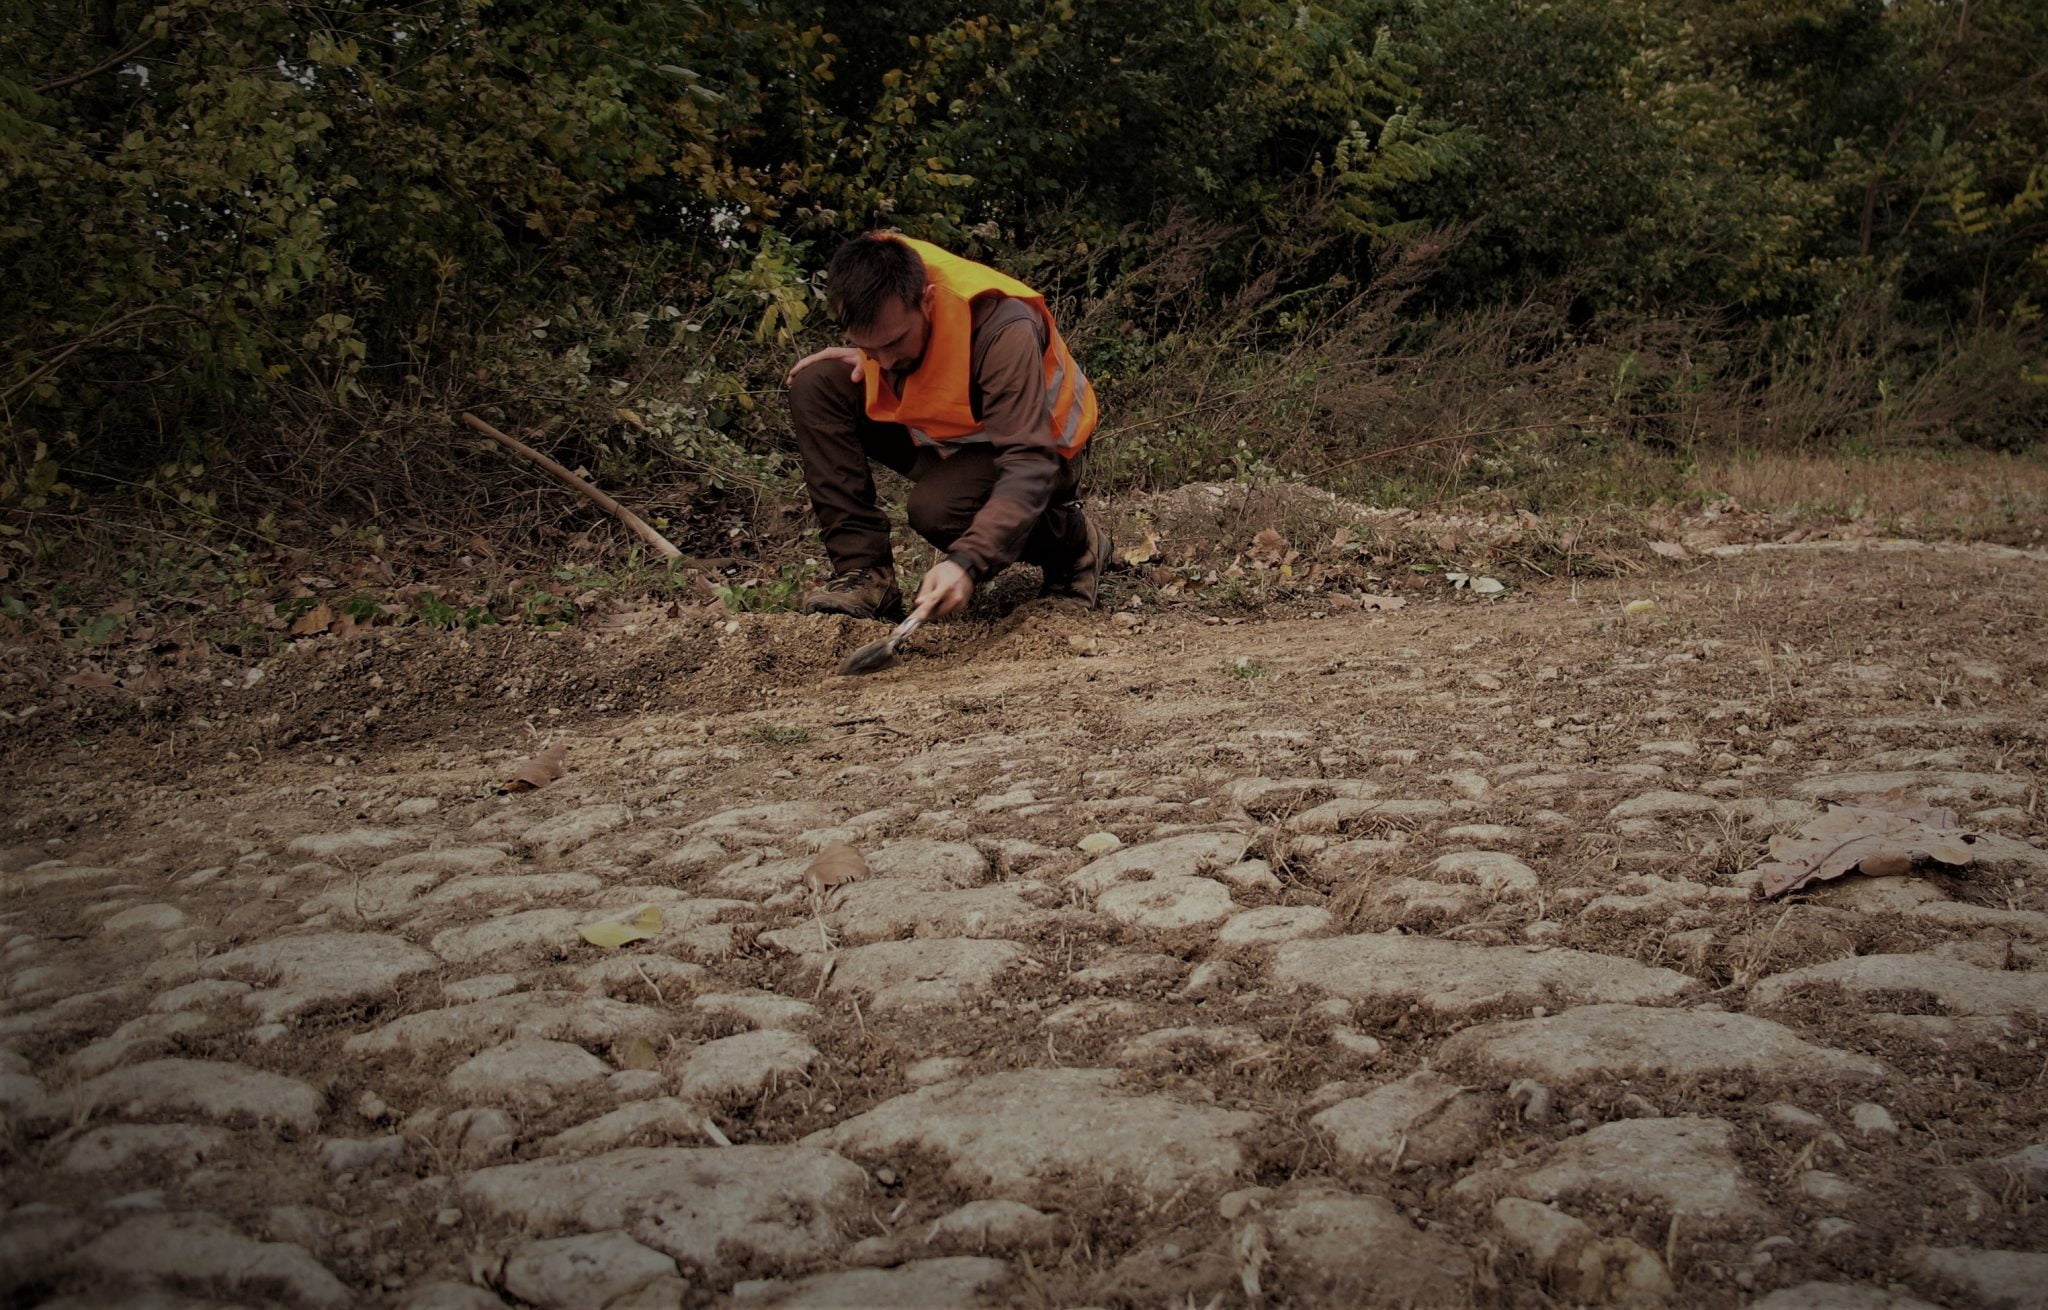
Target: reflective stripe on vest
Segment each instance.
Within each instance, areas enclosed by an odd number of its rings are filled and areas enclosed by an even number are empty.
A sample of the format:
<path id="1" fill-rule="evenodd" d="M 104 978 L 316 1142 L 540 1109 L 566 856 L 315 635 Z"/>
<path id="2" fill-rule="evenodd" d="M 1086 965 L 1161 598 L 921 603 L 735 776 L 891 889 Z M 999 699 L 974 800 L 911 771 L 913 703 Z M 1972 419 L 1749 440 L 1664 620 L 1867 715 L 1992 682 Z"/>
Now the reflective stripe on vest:
<path id="1" fill-rule="evenodd" d="M 1097 424 L 1098 410 L 1094 389 L 1064 343 L 1042 297 L 1030 287 L 999 272 L 911 238 L 892 236 L 916 251 L 925 267 L 928 283 L 934 288 L 925 357 L 896 394 L 883 369 L 863 354 L 867 415 L 874 420 L 904 424 L 917 444 L 942 450 L 950 444 L 991 442 L 971 405 L 972 300 L 992 291 L 1027 303 L 1038 316 L 1047 334 L 1041 369 L 1045 380 L 1045 432 L 1061 455 L 1071 459 L 1084 449 Z"/>

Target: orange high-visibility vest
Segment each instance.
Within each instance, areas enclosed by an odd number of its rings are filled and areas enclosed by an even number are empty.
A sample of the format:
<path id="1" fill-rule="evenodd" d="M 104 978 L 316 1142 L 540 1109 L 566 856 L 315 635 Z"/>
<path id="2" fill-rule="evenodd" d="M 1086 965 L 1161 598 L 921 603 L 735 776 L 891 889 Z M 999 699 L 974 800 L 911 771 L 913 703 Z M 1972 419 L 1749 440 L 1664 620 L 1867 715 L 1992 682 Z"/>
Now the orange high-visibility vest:
<path id="1" fill-rule="evenodd" d="M 1044 324 L 1048 341 L 1041 360 L 1045 394 L 1045 424 L 1059 453 L 1070 460 L 1081 452 L 1098 423 L 1095 391 L 1061 338 L 1040 293 L 995 270 L 951 254 L 923 241 L 894 235 L 921 258 L 934 293 L 929 314 L 929 335 L 924 357 L 898 394 L 880 366 L 862 352 L 867 414 L 871 419 L 905 425 L 916 443 L 936 447 L 955 442 L 990 441 L 971 408 L 970 381 L 972 333 L 971 300 L 993 291 L 1028 303 Z"/>

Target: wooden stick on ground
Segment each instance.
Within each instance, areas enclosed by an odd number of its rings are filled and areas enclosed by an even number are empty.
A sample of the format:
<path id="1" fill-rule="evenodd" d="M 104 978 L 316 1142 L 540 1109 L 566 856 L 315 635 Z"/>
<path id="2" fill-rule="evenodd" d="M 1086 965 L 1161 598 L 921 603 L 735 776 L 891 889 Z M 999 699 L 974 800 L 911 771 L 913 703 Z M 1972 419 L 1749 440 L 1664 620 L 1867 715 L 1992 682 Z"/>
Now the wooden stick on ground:
<path id="1" fill-rule="evenodd" d="M 540 467 L 567 486 L 617 518 L 664 558 L 681 559 L 683 553 L 638 515 L 555 460 L 508 435 L 466 410 L 458 416 L 465 424 Z"/>

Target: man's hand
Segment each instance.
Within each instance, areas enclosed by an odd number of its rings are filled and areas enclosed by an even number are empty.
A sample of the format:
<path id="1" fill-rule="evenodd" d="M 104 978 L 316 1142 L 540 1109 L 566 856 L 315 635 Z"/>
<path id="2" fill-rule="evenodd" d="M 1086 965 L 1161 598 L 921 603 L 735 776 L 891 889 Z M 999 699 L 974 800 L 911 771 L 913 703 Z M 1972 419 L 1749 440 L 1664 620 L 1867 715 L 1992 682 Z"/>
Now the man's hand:
<path id="1" fill-rule="evenodd" d="M 924 574 L 913 604 L 921 605 L 929 599 L 937 598 L 934 617 L 944 617 L 955 613 L 966 607 L 975 586 L 967 572 L 951 560 L 943 560 Z"/>
<path id="2" fill-rule="evenodd" d="M 793 365 L 785 376 L 784 385 L 788 386 L 799 372 L 815 364 L 831 361 L 837 361 L 850 366 L 849 379 L 857 384 L 864 379 L 862 354 L 857 348 L 841 346 L 822 349 L 799 360 Z"/>

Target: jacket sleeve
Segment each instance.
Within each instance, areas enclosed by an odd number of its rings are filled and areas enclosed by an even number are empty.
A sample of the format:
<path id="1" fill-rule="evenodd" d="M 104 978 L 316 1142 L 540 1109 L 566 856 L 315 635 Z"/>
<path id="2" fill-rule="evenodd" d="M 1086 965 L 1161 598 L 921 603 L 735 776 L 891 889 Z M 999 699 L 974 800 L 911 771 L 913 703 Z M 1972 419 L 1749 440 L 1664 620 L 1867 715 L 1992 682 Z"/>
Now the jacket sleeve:
<path id="1" fill-rule="evenodd" d="M 1061 462 L 1047 418 L 1042 365 L 1044 347 L 1043 326 L 1032 313 L 993 325 L 984 349 L 976 349 L 975 381 L 980 392 L 983 429 L 994 448 L 997 478 L 987 501 L 947 555 L 978 584 L 1017 560 L 1038 520 L 1048 507 Z"/>

